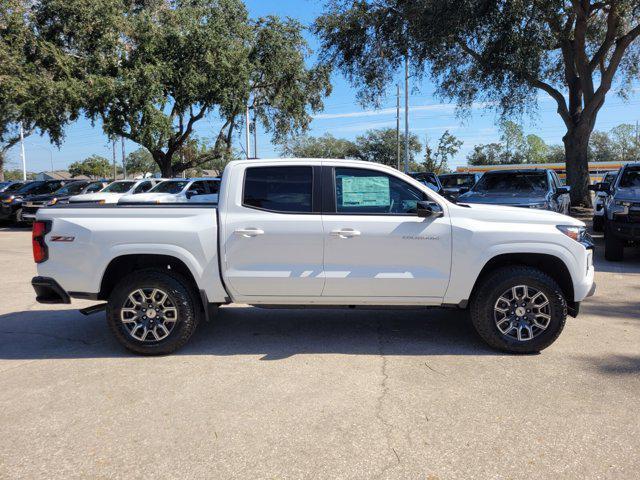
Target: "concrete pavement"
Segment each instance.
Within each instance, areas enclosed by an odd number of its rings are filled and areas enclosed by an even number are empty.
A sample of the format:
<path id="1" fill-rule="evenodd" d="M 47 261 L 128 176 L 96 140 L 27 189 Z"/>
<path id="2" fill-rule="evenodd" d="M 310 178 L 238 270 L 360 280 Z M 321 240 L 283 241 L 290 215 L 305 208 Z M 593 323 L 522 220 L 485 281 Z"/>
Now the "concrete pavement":
<path id="1" fill-rule="evenodd" d="M 157 358 L 137 357 L 124 352 L 110 336 L 102 313 L 83 318 L 76 310 L 92 302 L 78 302 L 71 306 L 37 305 L 29 281 L 35 273 L 28 231 L 5 229 L 0 235 L 0 478 L 125 478 L 370 479 L 374 478 L 433 479 L 639 478 L 640 465 L 640 252 L 629 250 L 625 263 L 606 263 L 600 245 L 596 256 L 598 292 L 583 304 L 581 316 L 570 320 L 557 343 L 537 356 L 509 356 L 491 351 L 477 338 L 464 313 L 452 311 L 420 311 L 264 310 L 240 306 L 222 308 L 214 323 L 202 326 L 188 346 L 175 355 Z"/>

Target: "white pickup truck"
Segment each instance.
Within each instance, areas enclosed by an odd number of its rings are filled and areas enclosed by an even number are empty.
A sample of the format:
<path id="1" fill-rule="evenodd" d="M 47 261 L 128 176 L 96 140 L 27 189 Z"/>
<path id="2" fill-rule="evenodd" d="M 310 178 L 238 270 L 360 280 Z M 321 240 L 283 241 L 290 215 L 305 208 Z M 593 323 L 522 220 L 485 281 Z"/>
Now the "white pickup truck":
<path id="1" fill-rule="evenodd" d="M 504 351 L 522 353 L 537 352 L 552 344 L 562 331 L 567 315 L 577 316 L 580 302 L 595 291 L 592 245 L 582 222 L 557 213 L 513 207 L 453 204 L 419 182 L 387 166 L 356 160 L 238 160 L 225 167 L 218 204 L 134 205 L 69 205 L 39 209 L 33 231 L 33 249 L 39 275 L 32 280 L 39 303 L 69 303 L 71 298 L 106 300 L 107 322 L 118 340 L 129 350 L 143 354 L 167 354 L 187 343 L 198 323 L 215 315 L 215 307 L 233 302 L 262 306 L 317 306 L 322 307 L 403 306 L 469 309 L 475 329 L 490 346 Z"/>

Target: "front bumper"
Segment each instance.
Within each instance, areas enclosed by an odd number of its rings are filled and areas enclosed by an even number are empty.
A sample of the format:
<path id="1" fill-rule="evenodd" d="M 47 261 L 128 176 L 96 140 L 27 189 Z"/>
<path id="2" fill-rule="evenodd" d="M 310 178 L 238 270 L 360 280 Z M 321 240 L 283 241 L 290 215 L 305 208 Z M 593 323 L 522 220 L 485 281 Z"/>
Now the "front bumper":
<path id="1" fill-rule="evenodd" d="M 8 204 L 4 203 L 2 203 L 0 209 L 0 220 L 4 220 L 13 219 L 15 215 L 15 213 L 18 208 L 15 203 Z"/>
<path id="2" fill-rule="evenodd" d="M 36 301 L 45 304 L 67 304 L 71 303 L 69 294 L 52 278 L 36 276 L 32 280 L 32 285 L 36 293 Z"/>

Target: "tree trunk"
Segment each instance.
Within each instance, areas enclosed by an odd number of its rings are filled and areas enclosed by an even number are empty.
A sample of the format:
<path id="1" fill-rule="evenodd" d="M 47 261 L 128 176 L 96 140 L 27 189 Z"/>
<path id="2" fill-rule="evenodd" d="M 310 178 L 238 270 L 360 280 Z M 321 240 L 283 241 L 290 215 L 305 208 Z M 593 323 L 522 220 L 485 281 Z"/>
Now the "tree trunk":
<path id="1" fill-rule="evenodd" d="M 590 182 L 588 166 L 588 148 L 591 131 L 587 126 L 577 126 L 569 129 L 563 138 L 565 149 L 567 183 L 571 188 L 571 204 L 574 206 L 583 206 L 592 207 L 591 195 L 588 189 Z"/>
<path id="2" fill-rule="evenodd" d="M 161 173 L 162 178 L 173 178 L 174 172 L 173 173 L 172 157 L 166 155 L 162 150 L 156 150 L 151 152 L 155 162 L 159 166 Z"/>

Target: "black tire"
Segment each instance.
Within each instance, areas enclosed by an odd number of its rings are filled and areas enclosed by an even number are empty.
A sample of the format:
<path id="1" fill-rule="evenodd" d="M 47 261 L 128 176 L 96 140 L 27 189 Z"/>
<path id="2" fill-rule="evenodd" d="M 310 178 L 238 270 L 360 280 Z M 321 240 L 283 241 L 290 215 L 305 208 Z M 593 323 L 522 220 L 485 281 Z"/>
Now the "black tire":
<path id="1" fill-rule="evenodd" d="M 163 355 L 172 353 L 186 344 L 196 329 L 199 317 L 198 307 L 192 290 L 185 279 L 172 272 L 149 269 L 135 272 L 127 276 L 118 283 L 109 297 L 106 311 L 108 324 L 119 343 L 132 352 L 145 355 Z M 145 340 L 141 340 L 134 337 L 131 329 L 136 326 L 128 328 L 121 318 L 122 311 L 128 303 L 131 293 L 141 289 L 146 292 L 158 289 L 167 295 L 168 301 L 167 305 L 176 310 L 176 321 L 171 325 L 166 319 L 162 319 L 160 314 L 154 314 L 157 324 L 162 323 L 169 329 L 169 333 L 166 337 L 159 340 L 155 336 L 156 329 L 146 336 Z M 150 322 L 145 315 L 145 322 Z M 136 316 L 141 323 L 140 317 Z"/>
<path id="2" fill-rule="evenodd" d="M 593 219 L 593 231 L 596 232 L 602 232 L 603 230 L 603 216 L 594 216 Z"/>
<path id="3" fill-rule="evenodd" d="M 475 291 L 470 306 L 471 320 L 480 337 L 491 347 L 498 350 L 511 353 L 525 354 L 536 353 L 550 346 L 559 336 L 565 325 L 567 313 L 567 304 L 562 291 L 558 284 L 553 279 L 543 272 L 535 268 L 523 266 L 501 268 L 483 277 Z M 505 291 L 519 285 L 524 285 L 543 293 L 548 300 L 547 310 L 550 318 L 545 329 L 539 332 L 530 339 L 522 340 L 505 335 L 497 328 L 494 307 Z"/>
<path id="4" fill-rule="evenodd" d="M 607 224 L 605 224 L 605 233 L 604 237 L 605 243 L 605 256 L 606 260 L 611 261 L 622 261 L 624 256 L 624 242 L 615 236 L 610 230 Z"/>

